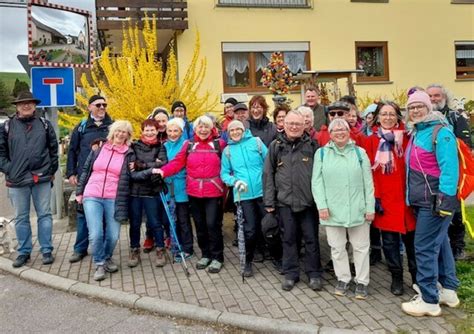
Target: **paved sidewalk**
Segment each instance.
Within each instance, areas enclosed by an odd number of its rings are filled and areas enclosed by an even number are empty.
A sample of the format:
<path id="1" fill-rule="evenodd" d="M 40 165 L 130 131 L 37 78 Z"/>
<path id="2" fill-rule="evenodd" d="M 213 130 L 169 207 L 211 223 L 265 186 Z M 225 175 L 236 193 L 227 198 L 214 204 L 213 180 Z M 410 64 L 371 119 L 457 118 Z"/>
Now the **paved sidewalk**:
<path id="1" fill-rule="evenodd" d="M 102 287 L 128 293 L 204 307 L 213 310 L 322 326 L 326 328 L 346 329 L 384 333 L 402 331 L 416 332 L 455 333 L 455 328 L 447 319 L 462 319 L 467 317 L 462 311 L 443 307 L 443 316 L 435 318 L 424 317 L 418 318 L 407 316 L 402 313 L 400 307 L 401 302 L 409 299 L 413 294 L 407 284 L 412 280 L 406 274 L 406 294 L 400 298 L 390 294 L 390 276 L 384 264 L 378 264 L 371 268 L 371 282 L 369 286 L 369 298 L 364 301 L 354 300 L 353 294 L 346 297 L 336 297 L 332 294 L 336 280 L 332 274 L 324 273 L 323 278 L 324 287 L 322 292 L 314 292 L 307 287 L 305 276 L 301 274 L 302 281 L 290 292 L 283 291 L 280 286 L 282 277 L 273 268 L 270 261 L 254 264 L 255 276 L 247 279 L 243 284 L 239 271 L 238 249 L 231 245 L 233 235 L 230 216 L 226 216 L 224 236 L 225 244 L 225 264 L 220 274 L 211 274 L 193 269 L 198 257 L 189 260 L 191 276 L 187 279 L 180 264 L 168 264 L 163 268 L 154 267 L 154 253 L 142 255 L 142 263 L 136 268 L 127 268 L 129 244 L 128 235 L 128 225 L 122 226 L 121 237 L 115 251 L 114 257 L 121 267 L 119 272 L 111 275 L 105 281 L 95 282 L 92 278 L 94 270 L 89 256 L 79 263 L 71 264 L 68 261 L 75 239 L 75 233 L 54 233 L 54 254 L 57 260 L 50 266 L 42 266 L 37 239 L 35 243 L 31 261 L 28 266 L 47 273 L 98 287 Z M 323 264 L 329 259 L 329 250 L 322 227 L 321 229 L 321 248 Z M 199 249 L 196 243 L 195 249 L 199 254 Z M 8 257 L 13 261 L 15 254 Z"/>

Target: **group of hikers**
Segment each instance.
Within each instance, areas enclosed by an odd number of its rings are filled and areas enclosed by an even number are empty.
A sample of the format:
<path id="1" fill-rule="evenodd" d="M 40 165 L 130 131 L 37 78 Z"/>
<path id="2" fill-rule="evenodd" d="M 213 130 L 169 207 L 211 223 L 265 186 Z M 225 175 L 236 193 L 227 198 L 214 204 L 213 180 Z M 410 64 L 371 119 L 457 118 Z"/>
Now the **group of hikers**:
<path id="1" fill-rule="evenodd" d="M 449 93 L 442 85 L 434 84 L 424 89 L 418 86 L 409 90 L 405 116 L 398 105 L 391 101 L 378 101 L 359 113 L 354 96 L 346 96 L 327 106 L 321 105 L 318 88 L 307 87 L 303 104 L 295 109 L 284 103 L 276 104 L 271 116 L 264 96 L 256 95 L 246 104 L 229 97 L 225 102 L 222 122 L 210 114 L 199 116 L 192 123 L 188 120 L 186 105 L 180 101 L 173 102 L 170 112 L 164 107 L 156 107 L 141 124 L 141 133 L 135 142 L 131 123 L 126 120 L 112 120 L 107 111 L 106 97 L 98 95 L 91 96 L 88 105 L 89 115 L 73 129 L 67 156 L 67 180 L 76 187 L 77 213 L 77 231 L 71 263 L 80 262 L 91 250 L 95 271 L 92 279 L 99 281 L 120 269 L 113 259 L 122 221 L 129 221 L 130 256 L 127 265 L 133 268 L 141 263 L 141 248 L 148 253 L 155 250 L 154 265 L 164 267 L 168 261 L 179 262 L 200 255 L 194 267 L 217 275 L 224 265 L 223 209 L 232 201 L 242 209 L 245 249 L 244 277 L 254 277 L 253 262 L 271 260 L 276 270 L 283 275 L 281 289 L 289 291 L 300 281 L 300 258 L 310 289 L 317 291 L 323 288 L 322 273 L 324 269 L 331 269 L 337 278 L 334 295 L 347 296 L 351 281 L 355 283 L 355 299 L 367 299 L 371 266 L 384 258 L 391 276 L 391 292 L 395 295 L 404 295 L 404 267 L 402 254 L 406 254 L 411 283 L 417 296 L 401 305 L 404 312 L 416 316 L 437 316 L 441 314 L 440 304 L 455 307 L 459 304 L 455 260 L 464 257 L 464 227 L 457 197 L 459 173 L 457 137 L 471 145 L 469 125 L 462 113 L 449 108 Z M 0 129 L 0 171 L 6 174 L 6 183 L 15 211 L 15 226 L 19 243 L 14 268 L 28 263 L 32 249 L 29 215 L 31 197 L 38 215 L 38 238 L 43 264 L 53 264 L 52 221 L 50 205 L 51 187 L 58 164 L 57 138 L 50 123 L 35 112 L 38 101 L 30 92 L 23 92 L 14 101 L 17 111 Z M 319 225 L 324 226 L 331 257 L 325 265 L 321 265 Z M 145 239 L 142 246 L 140 241 L 143 213 L 146 217 Z M 182 254 L 169 253 L 165 250 L 179 242 Z M 169 207 L 172 202 L 175 215 L 170 229 Z M 200 252 L 194 250 L 194 232 Z"/>

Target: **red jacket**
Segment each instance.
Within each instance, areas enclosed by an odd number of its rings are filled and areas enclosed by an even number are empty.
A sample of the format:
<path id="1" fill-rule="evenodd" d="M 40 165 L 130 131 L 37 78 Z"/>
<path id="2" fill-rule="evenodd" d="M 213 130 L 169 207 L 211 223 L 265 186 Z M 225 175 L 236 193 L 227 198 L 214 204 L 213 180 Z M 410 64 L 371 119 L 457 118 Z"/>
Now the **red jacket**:
<path id="1" fill-rule="evenodd" d="M 327 144 L 330 140 L 330 136 L 327 125 L 322 125 L 319 131 L 316 133 L 315 138 L 318 142 L 318 143 L 321 147 Z M 357 146 L 359 146 L 363 148 L 365 148 L 367 138 L 361 131 L 354 128 L 351 128 L 350 136 Z"/>
<path id="2" fill-rule="evenodd" d="M 188 152 L 189 141 L 185 141 L 181 149 L 173 159 L 169 163 L 162 167 L 164 173 L 163 177 L 169 177 L 179 172 L 182 168 L 186 168 L 186 191 L 189 196 L 201 198 L 211 198 L 224 196 L 224 185 L 220 177 L 221 165 L 221 161 L 220 156 L 214 146 L 215 133 L 207 139 L 203 141 L 196 135 L 194 135 L 194 141 L 192 150 Z M 225 142 L 221 139 L 219 139 L 220 148 L 219 152 L 221 152 L 225 146 Z"/>
<path id="3" fill-rule="evenodd" d="M 406 205 L 405 198 L 406 183 L 405 182 L 405 161 L 403 156 L 397 157 L 394 153 L 395 170 L 390 174 L 383 174 L 380 167 L 373 171 L 373 175 L 375 191 L 375 198 L 381 199 L 381 205 L 384 211 L 383 215 L 376 213 L 374 222 L 374 226 L 384 231 L 398 232 L 404 234 L 409 231 L 414 231 L 416 222 L 411 207 Z M 377 134 L 379 128 L 375 127 L 373 129 L 374 133 L 367 138 L 365 149 L 373 166 L 380 139 Z M 404 137 L 403 149 L 405 150 L 408 142 L 407 136 Z"/>

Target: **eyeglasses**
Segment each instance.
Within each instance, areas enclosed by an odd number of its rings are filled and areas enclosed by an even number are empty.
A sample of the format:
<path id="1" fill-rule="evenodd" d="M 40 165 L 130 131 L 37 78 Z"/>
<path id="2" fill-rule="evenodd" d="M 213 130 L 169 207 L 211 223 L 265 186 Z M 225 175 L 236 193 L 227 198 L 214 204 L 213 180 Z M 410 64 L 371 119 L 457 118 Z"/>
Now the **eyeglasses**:
<path id="1" fill-rule="evenodd" d="M 285 126 L 286 125 L 289 127 L 301 127 L 305 124 L 304 123 L 296 122 L 285 122 Z"/>
<path id="2" fill-rule="evenodd" d="M 93 104 L 94 106 L 98 108 L 103 108 L 101 107 L 105 108 L 107 107 L 107 103 L 96 103 L 98 104 Z"/>
<path id="3" fill-rule="evenodd" d="M 413 105 L 415 106 L 410 106 L 406 109 L 411 112 L 412 111 L 418 110 L 422 110 L 427 107 L 424 105 Z"/>
<path id="4" fill-rule="evenodd" d="M 330 132 L 332 133 L 342 133 L 347 132 L 350 130 L 346 129 L 335 129 Z"/>
<path id="5" fill-rule="evenodd" d="M 329 114 L 330 116 L 335 117 L 337 115 L 339 117 L 340 117 L 344 116 L 345 112 L 346 111 L 330 111 Z"/>

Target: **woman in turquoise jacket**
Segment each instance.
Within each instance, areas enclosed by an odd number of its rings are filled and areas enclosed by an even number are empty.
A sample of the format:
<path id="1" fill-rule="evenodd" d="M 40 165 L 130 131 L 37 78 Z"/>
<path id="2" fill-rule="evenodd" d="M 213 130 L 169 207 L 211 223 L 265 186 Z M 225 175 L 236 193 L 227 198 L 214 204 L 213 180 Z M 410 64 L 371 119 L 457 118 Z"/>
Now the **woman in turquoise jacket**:
<path id="1" fill-rule="evenodd" d="M 261 221 L 265 214 L 262 198 L 263 196 L 262 176 L 265 157 L 267 153 L 267 149 L 260 138 L 252 136 L 250 130 L 246 130 L 242 122 L 235 120 L 228 124 L 228 131 L 230 139 L 227 147 L 223 150 L 221 162 L 221 179 L 229 186 L 233 186 L 234 196 L 234 202 L 240 202 L 242 206 L 245 220 L 244 229 L 246 249 L 246 266 L 243 274 L 247 277 L 253 276 L 252 263 L 257 242 L 258 231 L 261 231 Z"/>
<path id="2" fill-rule="evenodd" d="M 174 200 L 176 204 L 177 232 L 178 238 L 187 258 L 191 257 L 194 253 L 193 248 L 193 236 L 190 218 L 188 196 L 186 190 L 186 170 L 183 168 L 180 172 L 164 179 L 168 187 L 168 193 Z M 183 120 L 179 118 L 172 118 L 167 125 L 167 135 L 168 139 L 164 145 L 166 150 L 168 161 L 171 161 L 181 149 L 186 139 L 184 138 L 183 131 L 185 124 Z M 182 258 L 178 255 L 175 260 L 179 262 Z"/>
<path id="3" fill-rule="evenodd" d="M 352 244 L 356 275 L 355 279 L 356 283 L 355 295 L 356 299 L 365 299 L 368 293 L 367 288 L 369 281 L 369 270 L 370 222 L 374 219 L 375 213 L 374 187 L 369 159 L 364 149 L 356 146 L 350 138 L 350 127 L 344 119 L 335 119 L 329 124 L 330 142 L 316 151 L 314 159 L 312 182 L 312 192 L 319 211 L 320 224 L 325 226 L 328 243 L 331 248 L 331 256 L 338 282 L 335 288 L 335 295 L 340 296 L 346 295 L 352 277 L 350 271 L 348 254 L 346 248 L 346 242 L 348 241 Z"/>

